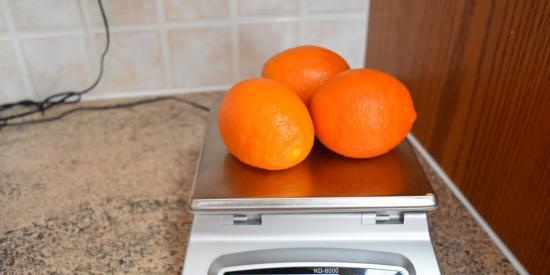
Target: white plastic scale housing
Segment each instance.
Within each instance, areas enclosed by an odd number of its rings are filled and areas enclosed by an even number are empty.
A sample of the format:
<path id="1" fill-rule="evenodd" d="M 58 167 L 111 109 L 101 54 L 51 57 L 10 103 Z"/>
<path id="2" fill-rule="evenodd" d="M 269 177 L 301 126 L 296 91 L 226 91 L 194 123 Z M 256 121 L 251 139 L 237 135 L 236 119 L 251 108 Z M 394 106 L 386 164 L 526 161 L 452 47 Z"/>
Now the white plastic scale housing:
<path id="1" fill-rule="evenodd" d="M 437 201 L 432 188 L 407 140 L 392 151 L 380 157 L 365 160 L 344 158 L 329 151 L 317 143 L 309 157 L 297 166 L 284 171 L 272 172 L 247 166 L 230 155 L 220 139 L 217 126 L 218 104 L 214 104 L 209 118 L 205 140 L 194 181 L 189 207 L 194 217 L 182 275 L 273 274 L 260 272 L 267 269 L 302 267 L 316 267 L 314 274 L 334 274 L 346 268 L 365 268 L 364 274 L 390 275 L 440 275 L 439 269 L 430 238 L 426 212 L 435 209 Z M 252 273 L 238 273 L 247 270 L 257 270 Z"/>

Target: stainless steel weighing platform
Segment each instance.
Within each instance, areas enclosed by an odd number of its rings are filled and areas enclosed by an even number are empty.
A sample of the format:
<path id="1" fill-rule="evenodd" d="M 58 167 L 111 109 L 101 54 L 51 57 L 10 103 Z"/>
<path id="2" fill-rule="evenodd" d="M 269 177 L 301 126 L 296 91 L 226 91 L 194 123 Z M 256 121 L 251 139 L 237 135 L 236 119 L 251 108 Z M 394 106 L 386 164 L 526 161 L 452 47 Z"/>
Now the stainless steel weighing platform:
<path id="1" fill-rule="evenodd" d="M 371 159 L 351 159 L 339 156 L 317 143 L 309 157 L 297 166 L 283 171 L 266 171 L 245 165 L 229 154 L 218 134 L 217 119 L 218 103 L 212 107 L 189 206 L 194 216 L 193 226 L 190 234 L 183 275 L 273 275 L 277 274 L 386 275 L 435 275 L 440 273 L 430 238 L 426 212 L 436 209 L 437 201 L 432 188 L 407 140 L 385 155 Z"/>

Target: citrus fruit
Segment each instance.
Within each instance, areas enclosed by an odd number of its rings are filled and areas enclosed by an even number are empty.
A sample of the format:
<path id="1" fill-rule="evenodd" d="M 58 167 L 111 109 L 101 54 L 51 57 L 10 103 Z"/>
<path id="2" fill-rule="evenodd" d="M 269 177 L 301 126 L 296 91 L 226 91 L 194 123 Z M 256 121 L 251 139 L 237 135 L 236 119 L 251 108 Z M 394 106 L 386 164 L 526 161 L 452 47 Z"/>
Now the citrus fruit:
<path id="1" fill-rule="evenodd" d="M 326 82 L 314 95 L 310 104 L 310 112 L 314 123 L 316 135 L 324 145 L 335 152 L 344 156 L 355 158 L 370 158 L 386 153 L 398 145 L 406 136 L 411 129 L 416 118 L 416 114 L 409 91 L 399 80 L 386 73 L 372 69 L 354 69 L 340 74 Z"/>
<path id="2" fill-rule="evenodd" d="M 283 51 L 270 58 L 265 64 L 262 73 L 264 77 L 276 80 L 286 85 L 296 92 L 305 104 L 308 105 L 312 96 L 319 87 L 329 79 L 341 72 L 348 70 L 349 66 L 345 60 L 336 53 L 327 49 L 316 46 L 307 45 L 291 48 Z"/>
<path id="3" fill-rule="evenodd" d="M 228 91 L 221 102 L 218 119 L 220 136 L 230 152 L 241 161 L 255 167 L 271 170 L 285 169 L 294 166 L 306 158 L 312 148 L 314 140 L 314 130 L 312 121 L 307 108 L 296 94 L 288 87 L 276 81 L 263 78 L 256 78 L 239 82 Z"/>

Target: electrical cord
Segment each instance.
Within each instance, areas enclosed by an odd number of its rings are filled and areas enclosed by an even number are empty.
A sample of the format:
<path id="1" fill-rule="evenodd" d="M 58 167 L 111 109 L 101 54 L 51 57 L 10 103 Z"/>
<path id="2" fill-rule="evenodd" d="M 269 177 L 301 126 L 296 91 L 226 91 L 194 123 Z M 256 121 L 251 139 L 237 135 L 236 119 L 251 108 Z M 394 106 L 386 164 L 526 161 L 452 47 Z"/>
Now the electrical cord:
<path id="1" fill-rule="evenodd" d="M 24 100 L 17 102 L 0 105 L 0 114 L 10 109 L 17 107 L 34 107 L 34 110 L 22 112 L 17 114 L 0 117 L 0 131 L 5 127 L 26 125 L 50 122 L 61 119 L 73 113 L 89 111 L 97 111 L 126 108 L 163 101 L 174 101 L 181 102 L 204 111 L 209 111 L 209 108 L 194 102 L 173 96 L 169 96 L 153 98 L 118 104 L 99 106 L 86 106 L 74 108 L 51 117 L 33 120 L 14 122 L 8 122 L 11 120 L 28 116 L 39 112 L 43 114 L 45 111 L 56 106 L 67 104 L 74 104 L 80 102 L 82 95 L 92 91 L 99 83 L 103 76 L 105 58 L 110 46 L 110 31 L 105 11 L 103 5 L 102 0 L 98 0 L 98 3 L 105 28 L 106 38 L 105 48 L 100 59 L 100 64 L 99 73 L 95 81 L 86 89 L 79 91 L 65 91 L 48 97 L 42 101 Z"/>
<path id="2" fill-rule="evenodd" d="M 55 94 L 48 97 L 42 101 L 24 100 L 17 102 L 0 105 L 0 114 L 10 109 L 17 107 L 33 107 L 32 110 L 5 116 L 0 116 L 0 127 L 14 125 L 14 123 L 7 123 L 11 120 L 28 116 L 37 113 L 42 113 L 51 108 L 64 104 L 74 104 L 80 102 L 83 95 L 96 88 L 103 76 L 105 58 L 110 46 L 110 32 L 107 17 L 103 5 L 102 0 L 97 0 L 105 28 L 106 40 L 105 48 L 101 56 L 100 63 L 99 74 L 93 83 L 86 89 L 79 91 L 67 91 Z M 32 121 L 25 122 L 19 123 L 17 124 L 19 125 L 23 123 L 26 124 L 32 123 Z"/>
<path id="3" fill-rule="evenodd" d="M 4 127 L 25 125 L 42 123 L 51 122 L 62 118 L 70 114 L 79 112 L 92 111 L 98 111 L 116 109 L 121 109 L 126 108 L 158 102 L 165 101 L 175 101 L 183 103 L 204 111 L 208 112 L 209 108 L 194 102 L 173 96 L 168 96 L 164 97 L 160 97 L 141 100 L 118 104 L 111 105 L 97 106 L 87 106 L 70 109 L 55 116 L 37 120 L 25 121 L 0 125 L 0 131 Z"/>

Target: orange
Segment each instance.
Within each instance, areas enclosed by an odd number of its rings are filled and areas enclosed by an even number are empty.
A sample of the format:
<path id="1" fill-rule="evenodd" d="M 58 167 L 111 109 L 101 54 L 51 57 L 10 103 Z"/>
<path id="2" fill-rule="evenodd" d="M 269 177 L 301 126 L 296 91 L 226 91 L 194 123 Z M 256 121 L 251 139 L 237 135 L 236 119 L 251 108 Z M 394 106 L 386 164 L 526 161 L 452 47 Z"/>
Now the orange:
<path id="1" fill-rule="evenodd" d="M 398 145 L 406 136 L 411 129 L 416 118 L 416 114 L 409 91 L 399 80 L 386 73 L 372 69 L 355 69 L 342 73 L 328 81 L 315 93 L 310 104 L 310 111 L 314 124 L 317 137 L 325 146 L 337 153 L 351 158 L 370 158 L 386 153 Z"/>
<path id="2" fill-rule="evenodd" d="M 276 81 L 262 78 L 256 78 L 239 82 L 229 90 L 221 102 L 218 119 L 220 135 L 228 150 L 241 161 L 255 167 L 271 170 L 285 169 L 293 166 L 304 160 L 311 150 L 314 140 L 314 130 L 312 121 L 307 108 L 296 94 L 286 86 Z"/>
<path id="3" fill-rule="evenodd" d="M 349 66 L 345 60 L 336 53 L 327 49 L 321 47 L 308 45 L 288 49 L 279 53 L 272 57 L 265 63 L 262 73 L 264 77 L 276 80 L 286 85 L 296 92 L 305 104 L 309 105 L 310 100 L 317 89 L 329 79 L 341 72 L 348 70 Z"/>

